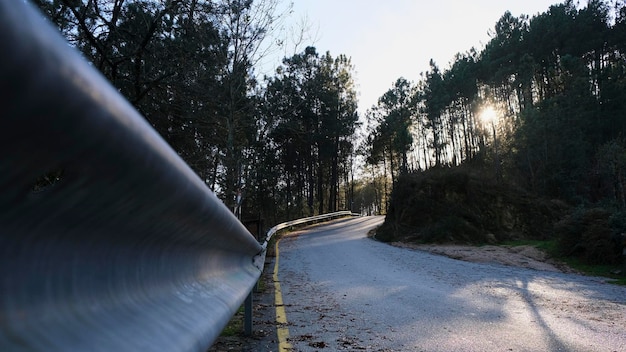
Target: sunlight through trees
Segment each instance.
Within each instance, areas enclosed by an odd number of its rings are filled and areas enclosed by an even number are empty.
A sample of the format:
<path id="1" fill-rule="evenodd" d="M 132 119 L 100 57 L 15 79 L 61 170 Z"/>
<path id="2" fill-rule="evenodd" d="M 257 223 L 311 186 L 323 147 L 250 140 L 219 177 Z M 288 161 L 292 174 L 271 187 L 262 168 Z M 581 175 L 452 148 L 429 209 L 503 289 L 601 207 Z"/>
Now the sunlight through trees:
<path id="1" fill-rule="evenodd" d="M 454 57 L 449 67 L 441 68 L 433 61 L 416 83 L 400 77 L 362 118 L 364 138 L 358 138 L 357 89 L 354 80 L 356 69 L 348 56 L 318 52 L 313 46 L 284 60 L 272 77 L 257 77 L 253 67 L 264 50 L 263 40 L 280 19 L 279 0 L 162 1 L 136 0 L 35 1 L 66 38 L 113 83 L 214 191 L 232 208 L 235 194 L 243 194 L 243 216 L 264 217 L 270 222 L 345 208 L 367 212 L 384 212 L 395 182 L 400 175 L 416 171 L 469 164 L 493 166 L 495 176 L 510 180 L 536 193 L 573 202 L 609 201 L 624 207 L 623 141 L 626 124 L 626 5 L 603 0 L 589 0 L 585 7 L 568 0 L 533 16 L 514 16 L 507 11 L 494 25 L 490 41 L 480 50 L 473 48 Z"/>

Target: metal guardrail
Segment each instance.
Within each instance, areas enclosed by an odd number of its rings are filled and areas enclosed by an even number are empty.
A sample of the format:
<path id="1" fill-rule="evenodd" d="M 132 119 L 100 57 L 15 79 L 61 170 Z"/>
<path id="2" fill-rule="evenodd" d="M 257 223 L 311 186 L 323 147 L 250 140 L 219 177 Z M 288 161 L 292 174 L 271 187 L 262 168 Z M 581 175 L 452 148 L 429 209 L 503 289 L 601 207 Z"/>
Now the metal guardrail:
<path id="1" fill-rule="evenodd" d="M 262 251 L 255 257 L 254 261 L 258 267 L 264 267 L 265 259 L 267 252 L 267 247 L 272 237 L 279 231 L 286 228 L 290 228 L 294 226 L 324 221 L 343 216 L 360 216 L 360 214 L 354 214 L 349 211 L 340 211 L 337 212 L 319 215 L 311 217 L 303 218 L 281 223 L 273 227 L 267 232 L 266 237 L 262 245 Z M 253 311 L 252 302 L 252 291 L 246 299 L 244 306 L 244 331 L 246 335 L 251 335 L 252 331 L 252 309 Z"/>
<path id="2" fill-rule="evenodd" d="M 282 223 L 275 226 L 270 229 L 267 234 L 264 242 L 262 246 L 265 251 L 269 242 L 274 234 L 283 229 L 299 225 L 317 222 L 343 216 L 360 216 L 360 214 L 354 214 L 349 211 L 341 211 L 337 212 L 319 215 L 311 217 L 303 218 Z"/>
<path id="3" fill-rule="evenodd" d="M 292 221 L 277 225 L 268 232 L 265 243 L 261 245 L 124 98 L 47 23 L 38 12 L 23 1 L 0 0 L 0 190 L 0 351 L 205 351 L 248 296 L 261 274 L 268 240 L 282 228 L 351 214 L 341 212 Z"/>
<path id="4" fill-rule="evenodd" d="M 0 0 L 0 196 L 0 351 L 205 351 L 241 305 L 262 272 L 251 259 L 263 250 L 261 245 L 119 93 L 92 67 L 25 1 Z"/>

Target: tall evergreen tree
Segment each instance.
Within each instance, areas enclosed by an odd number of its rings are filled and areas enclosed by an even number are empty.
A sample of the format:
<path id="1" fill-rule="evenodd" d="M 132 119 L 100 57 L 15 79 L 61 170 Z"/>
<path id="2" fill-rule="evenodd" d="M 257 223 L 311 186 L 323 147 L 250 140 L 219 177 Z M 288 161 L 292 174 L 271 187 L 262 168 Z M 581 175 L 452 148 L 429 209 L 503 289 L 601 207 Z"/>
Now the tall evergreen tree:
<path id="1" fill-rule="evenodd" d="M 268 136 L 280 160 L 285 201 L 291 207 L 287 212 L 291 215 L 291 208 L 298 210 L 297 216 L 336 210 L 340 207 L 347 207 L 347 199 L 340 200 L 340 185 L 348 178 L 344 175 L 352 170 L 348 166 L 354 148 L 352 142 L 358 117 L 356 111 L 357 106 L 356 93 L 352 77 L 354 69 L 349 59 L 342 55 L 335 58 L 328 53 L 320 56 L 313 47 L 308 47 L 304 52 L 285 59 L 276 76 L 269 79 L 263 103 L 265 115 L 270 127 Z"/>
<path id="2" fill-rule="evenodd" d="M 370 164 L 378 164 L 382 161 L 389 162 L 392 181 L 398 173 L 408 173 L 409 167 L 408 154 L 412 147 L 413 141 L 411 130 L 415 116 L 415 90 L 409 81 L 400 77 L 389 90 L 378 100 L 378 104 L 374 107 L 374 111 L 370 113 L 370 122 L 372 129 L 369 139 L 370 147 L 367 157 Z"/>

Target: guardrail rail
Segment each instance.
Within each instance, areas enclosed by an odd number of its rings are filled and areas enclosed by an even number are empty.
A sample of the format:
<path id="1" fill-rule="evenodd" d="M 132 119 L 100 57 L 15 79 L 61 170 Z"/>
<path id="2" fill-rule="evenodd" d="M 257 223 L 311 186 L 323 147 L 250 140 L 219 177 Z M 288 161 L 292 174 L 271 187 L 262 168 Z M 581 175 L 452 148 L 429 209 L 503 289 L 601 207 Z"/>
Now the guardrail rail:
<path id="1" fill-rule="evenodd" d="M 279 229 L 298 224 L 300 220 L 277 225 L 268 234 L 262 246 L 124 98 L 26 2 L 2 0 L 0 6 L 0 190 L 0 351 L 206 351 L 249 294 L 261 275 L 268 240 Z"/>
<path id="2" fill-rule="evenodd" d="M 121 95 L 51 27 L 37 11 L 22 0 L 0 2 L 0 154 L 0 351 L 205 351 L 242 303 L 260 275 L 260 269 L 250 260 L 262 250 L 261 245 Z"/>

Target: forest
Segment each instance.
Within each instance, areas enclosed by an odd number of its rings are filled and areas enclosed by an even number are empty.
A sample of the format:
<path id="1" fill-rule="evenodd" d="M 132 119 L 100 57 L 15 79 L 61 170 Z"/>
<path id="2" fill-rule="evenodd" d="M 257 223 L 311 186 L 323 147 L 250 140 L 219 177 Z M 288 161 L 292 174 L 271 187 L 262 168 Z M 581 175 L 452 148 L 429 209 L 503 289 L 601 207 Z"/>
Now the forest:
<path id="1" fill-rule="evenodd" d="M 368 163 L 374 168 L 374 174 L 387 174 L 392 180 L 407 170 L 423 170 L 438 166 L 452 166 L 479 161 L 488 161 L 497 177 L 510 180 L 536 193 L 578 204 L 606 201 L 624 207 L 624 171 L 625 83 L 626 7 L 606 1 L 591 0 L 585 7 L 578 8 L 573 1 L 551 6 L 547 11 L 532 17 L 524 16 L 516 17 L 507 12 L 497 22 L 491 34 L 491 39 L 482 50 L 472 49 L 455 57 L 449 68 L 442 70 L 431 60 L 429 71 L 422 74 L 422 79 L 414 85 L 400 78 L 368 113 L 370 126 L 365 147 Z"/>
<path id="2" fill-rule="evenodd" d="M 394 185 L 402 175 L 472 164 L 501 181 L 547 198 L 558 199 L 575 207 L 601 206 L 616 214 L 626 208 L 626 24 L 626 5 L 620 1 L 590 0 L 584 5 L 568 0 L 533 16 L 504 13 L 491 30 L 491 38 L 483 48 L 472 48 L 455 56 L 447 68 L 432 62 L 416 83 L 400 77 L 364 116 L 359 116 L 354 64 L 345 55 L 319 51 L 311 46 L 285 58 L 272 76 L 260 77 L 255 70 L 270 32 L 282 15 L 279 0 L 34 0 L 37 5 L 61 32 L 141 113 L 220 198 L 233 209 L 237 193 L 243 194 L 243 217 L 264 218 L 268 223 L 343 209 L 369 214 L 386 213 Z"/>
<path id="3" fill-rule="evenodd" d="M 563 255 L 579 253 L 589 263 L 612 262 L 620 260 L 626 226 L 625 199 L 626 146 L 625 141 L 626 109 L 626 8 L 622 2 L 591 0 L 584 6 L 568 0 L 534 16 L 514 16 L 507 11 L 496 23 L 484 48 L 457 54 L 449 67 L 442 70 L 431 59 L 430 68 L 415 85 L 400 77 L 368 113 L 367 139 L 363 147 L 372 178 L 381 182 L 383 191 L 376 201 L 382 211 L 387 213 L 385 235 L 391 237 L 419 232 L 412 240 L 455 241 L 481 243 L 525 238 L 544 239 L 556 236 Z M 459 238 L 471 233 L 478 234 L 475 238 Z"/>

